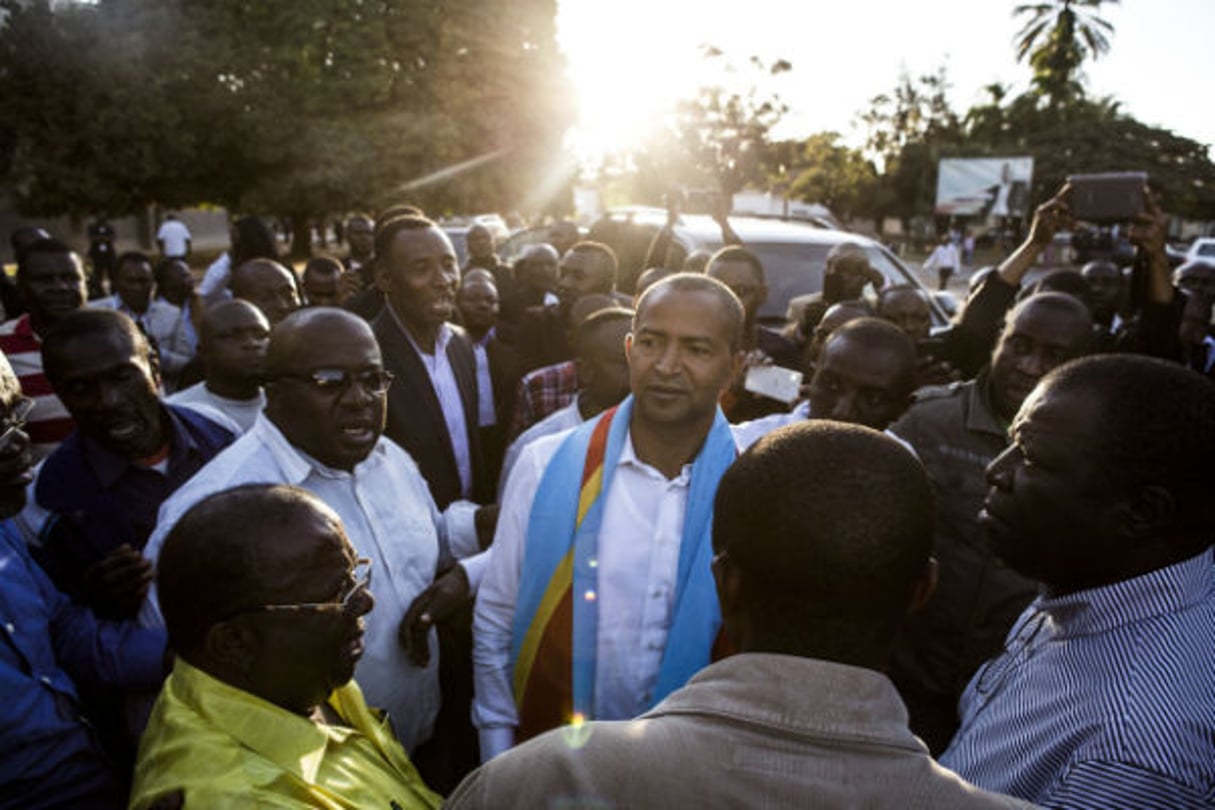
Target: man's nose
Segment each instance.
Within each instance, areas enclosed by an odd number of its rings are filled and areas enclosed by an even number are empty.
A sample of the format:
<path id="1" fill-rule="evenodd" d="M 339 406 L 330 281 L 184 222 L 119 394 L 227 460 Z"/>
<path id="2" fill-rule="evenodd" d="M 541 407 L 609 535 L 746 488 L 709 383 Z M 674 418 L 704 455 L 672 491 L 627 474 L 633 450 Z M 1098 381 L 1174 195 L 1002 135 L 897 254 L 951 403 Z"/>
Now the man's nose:
<path id="1" fill-rule="evenodd" d="M 1019 452 L 1015 445 L 1010 445 L 986 466 L 985 476 L 987 483 L 991 486 L 1002 489 L 1007 489 L 1011 482 L 1011 474 L 1016 456 Z"/>

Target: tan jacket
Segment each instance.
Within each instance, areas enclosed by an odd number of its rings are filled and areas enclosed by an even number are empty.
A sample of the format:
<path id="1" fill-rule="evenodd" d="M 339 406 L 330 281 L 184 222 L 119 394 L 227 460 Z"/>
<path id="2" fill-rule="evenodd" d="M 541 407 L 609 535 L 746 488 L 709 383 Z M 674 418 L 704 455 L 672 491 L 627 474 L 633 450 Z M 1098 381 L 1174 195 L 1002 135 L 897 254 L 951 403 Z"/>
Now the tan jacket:
<path id="1" fill-rule="evenodd" d="M 875 671 L 783 654 L 739 654 L 709 666 L 648 713 L 635 721 L 599 722 L 549 732 L 490 761 L 464 781 L 444 806 L 455 808 L 507 807 L 686 808 L 935 808 L 1025 808 L 1033 805 L 979 790 L 935 763 L 907 727 L 907 714 L 889 679 Z"/>

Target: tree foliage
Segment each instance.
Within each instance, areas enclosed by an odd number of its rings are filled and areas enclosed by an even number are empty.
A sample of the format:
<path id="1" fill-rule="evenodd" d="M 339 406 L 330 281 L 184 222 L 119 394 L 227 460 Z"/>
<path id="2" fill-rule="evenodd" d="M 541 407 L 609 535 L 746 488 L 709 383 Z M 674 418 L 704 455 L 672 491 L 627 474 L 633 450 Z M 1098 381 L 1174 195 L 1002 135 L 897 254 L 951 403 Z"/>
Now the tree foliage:
<path id="1" fill-rule="evenodd" d="M 0 169 L 15 187 L 19 204 L 29 213 L 128 213 L 150 204 L 218 203 L 233 209 L 305 218 L 398 201 L 406 194 L 435 211 L 563 207 L 549 167 L 573 115 L 554 32 L 555 0 L 521 0 L 507 6 L 482 0 L 104 0 L 91 4 L 51 4 L 46 0 L 2 0 L 7 17 L 0 34 Z M 411 181 L 488 153 L 502 156 L 439 186 L 411 185 Z M 552 196 L 529 195 L 544 187 Z"/>
<path id="2" fill-rule="evenodd" d="M 1047 2 L 1019 5 L 1014 8 L 1013 16 L 1029 17 L 1016 38 L 1016 55 L 1019 62 L 1028 56 L 1033 72 L 1033 87 L 1054 107 L 1083 97 L 1083 87 L 1079 79 L 1079 69 L 1086 58 L 1098 58 L 1110 49 L 1109 37 L 1114 31 L 1112 24 L 1097 15 L 1101 5 L 1116 4 L 1119 0 L 1051 0 Z"/>

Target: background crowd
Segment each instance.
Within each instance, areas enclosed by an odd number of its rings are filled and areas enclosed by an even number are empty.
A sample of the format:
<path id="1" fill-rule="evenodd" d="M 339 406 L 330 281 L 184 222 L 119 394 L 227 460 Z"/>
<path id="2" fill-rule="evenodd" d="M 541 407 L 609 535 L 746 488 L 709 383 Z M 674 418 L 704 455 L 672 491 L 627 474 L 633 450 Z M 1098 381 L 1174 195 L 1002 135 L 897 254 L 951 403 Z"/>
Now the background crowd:
<path id="1" fill-rule="evenodd" d="M 1027 238 L 996 266 L 975 273 L 955 322 L 931 335 L 930 298 L 919 286 L 887 286 L 856 244 L 831 249 L 821 291 L 798 301 L 784 330 L 758 321 L 768 292 L 762 263 L 719 214 L 723 249 L 667 267 L 660 231 L 633 289 L 620 289 L 614 251 L 561 221 L 509 266 L 498 257 L 490 229 L 473 226 L 463 268 L 445 231 L 408 204 L 346 220 L 347 256 L 313 258 L 297 273 L 260 219 L 236 219 L 229 250 L 196 278 L 188 230 L 170 218 L 158 234 L 159 254 L 79 255 L 46 231 L 15 231 L 16 282 L 2 280 L 0 486 L 0 675 L 10 700 L 0 711 L 0 807 L 431 806 L 606 806 L 1209 807 L 1215 805 L 1215 510 L 1210 504 L 1215 433 L 1215 264 L 1169 265 L 1163 215 L 1154 202 L 1126 231 L 1138 250 L 1129 268 L 1100 261 L 1026 280 L 1070 215 L 1066 187 L 1036 210 Z M 777 367 L 803 373 L 806 383 L 788 403 L 753 381 Z"/>

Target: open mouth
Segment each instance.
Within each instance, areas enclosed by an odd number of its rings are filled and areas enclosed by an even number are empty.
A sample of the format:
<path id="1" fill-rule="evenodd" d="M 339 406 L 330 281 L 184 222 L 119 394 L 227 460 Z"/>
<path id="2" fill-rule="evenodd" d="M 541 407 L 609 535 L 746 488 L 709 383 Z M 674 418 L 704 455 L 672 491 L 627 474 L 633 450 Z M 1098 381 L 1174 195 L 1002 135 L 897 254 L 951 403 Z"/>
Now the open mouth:
<path id="1" fill-rule="evenodd" d="M 138 438 L 142 431 L 142 425 L 138 420 L 132 419 L 121 419 L 109 423 L 106 427 L 105 431 L 107 436 L 114 442 L 120 444 L 126 444 Z"/>
<path id="2" fill-rule="evenodd" d="M 341 437 L 348 442 L 362 444 L 375 442 L 378 437 L 378 432 L 374 426 L 366 424 L 356 424 L 352 425 L 346 425 L 341 427 Z"/>

